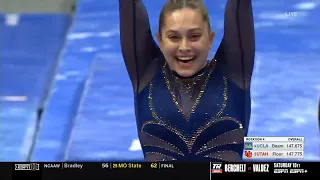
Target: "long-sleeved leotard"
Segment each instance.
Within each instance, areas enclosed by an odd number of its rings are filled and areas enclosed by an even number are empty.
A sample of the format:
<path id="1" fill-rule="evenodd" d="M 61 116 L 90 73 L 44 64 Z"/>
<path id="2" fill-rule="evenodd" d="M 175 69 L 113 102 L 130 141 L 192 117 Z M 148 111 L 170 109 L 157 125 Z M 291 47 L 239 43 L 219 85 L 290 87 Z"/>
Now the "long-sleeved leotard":
<path id="1" fill-rule="evenodd" d="M 128 72 L 135 91 L 140 89 L 144 86 L 151 80 L 151 76 L 154 74 L 152 71 L 154 67 L 158 64 L 155 60 L 162 56 L 162 53 L 153 38 L 150 26 L 147 12 L 141 0 L 119 0 L 120 20 L 120 35 L 122 52 L 123 56 L 126 66 Z"/>
<path id="2" fill-rule="evenodd" d="M 190 78 L 183 78 L 168 68 L 162 53 L 153 39 L 146 10 L 141 0 L 119 0 L 120 6 L 120 24 L 122 53 L 135 93 L 135 102 L 137 125 L 139 133 L 139 138 L 144 152 L 145 160 L 155 161 L 162 160 L 212 161 L 216 160 L 223 161 L 233 161 L 240 160 L 243 148 L 243 138 L 247 133 L 251 109 L 250 104 L 250 84 L 253 67 L 255 50 L 253 20 L 251 0 L 228 0 L 226 5 L 224 34 L 223 39 L 213 60 L 207 66 Z"/>
<path id="3" fill-rule="evenodd" d="M 144 88 L 152 78 L 155 73 L 153 70 L 157 65 L 162 64 L 155 61 L 163 55 L 153 38 L 151 31 L 147 12 L 141 0 L 119 0 L 120 14 L 120 28 L 122 53 L 131 80 L 136 90 Z M 224 33 L 223 39 L 214 58 L 216 59 L 233 81 L 241 88 L 249 88 L 253 69 L 255 50 L 255 42 L 253 18 L 251 0 L 228 0 L 226 6 L 225 12 Z M 137 88 L 137 84 L 141 86 Z"/>

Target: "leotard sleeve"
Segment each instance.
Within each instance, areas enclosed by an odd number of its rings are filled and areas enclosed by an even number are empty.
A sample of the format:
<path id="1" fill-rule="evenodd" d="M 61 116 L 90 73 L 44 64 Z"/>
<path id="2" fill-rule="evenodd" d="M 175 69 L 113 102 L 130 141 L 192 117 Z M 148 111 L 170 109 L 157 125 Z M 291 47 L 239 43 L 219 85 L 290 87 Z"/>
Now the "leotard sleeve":
<path id="1" fill-rule="evenodd" d="M 122 53 L 128 73 L 130 77 L 133 87 L 136 92 L 143 88 L 148 82 L 142 82 L 151 80 L 150 76 L 152 76 L 155 64 L 157 64 L 156 59 L 162 56 L 162 54 L 159 48 L 155 42 L 152 35 L 149 22 L 148 15 L 146 9 L 143 4 L 142 0 L 119 0 L 120 22 L 120 37 Z"/>
<path id="2" fill-rule="evenodd" d="M 255 49 L 255 42 L 254 23 L 253 18 L 252 5 L 251 0 L 228 0 L 226 6 L 225 12 L 224 29 L 224 36 L 215 56 L 215 58 L 224 70 L 231 80 L 232 80 L 240 87 L 244 89 L 249 89 L 250 85 L 254 63 Z"/>

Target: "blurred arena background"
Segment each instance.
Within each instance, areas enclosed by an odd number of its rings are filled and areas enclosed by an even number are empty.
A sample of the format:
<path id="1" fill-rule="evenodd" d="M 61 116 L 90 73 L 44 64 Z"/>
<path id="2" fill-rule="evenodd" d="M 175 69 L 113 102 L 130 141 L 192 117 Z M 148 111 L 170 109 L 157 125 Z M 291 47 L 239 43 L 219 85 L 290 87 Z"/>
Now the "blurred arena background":
<path id="1" fill-rule="evenodd" d="M 118 0 L 0 0 L 0 129 L 0 161 L 70 161 L 139 160 L 143 158 L 136 130 L 134 115 L 132 90 L 122 58 L 119 41 Z M 305 160 L 319 161 L 320 140 L 317 117 L 320 83 L 320 25 L 319 21 L 320 9 L 320 0 L 311 0 L 306 2 L 301 0 L 253 0 L 257 43 L 255 69 L 252 88 L 253 108 L 249 132 L 249 136 L 305 136 Z M 212 24 L 217 36 L 211 58 L 222 38 L 223 22 L 223 15 L 225 0 L 205 0 L 210 12 Z M 153 33 L 156 33 L 159 11 L 165 0 L 144 0 L 151 22 Z"/>

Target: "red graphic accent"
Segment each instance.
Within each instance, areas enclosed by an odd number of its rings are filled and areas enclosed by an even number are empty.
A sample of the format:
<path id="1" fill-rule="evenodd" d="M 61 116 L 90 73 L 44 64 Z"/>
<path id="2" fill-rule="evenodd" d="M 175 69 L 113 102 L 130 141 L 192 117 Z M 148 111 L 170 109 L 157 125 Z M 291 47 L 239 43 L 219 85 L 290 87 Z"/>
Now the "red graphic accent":
<path id="1" fill-rule="evenodd" d="M 252 158 L 252 152 L 250 151 L 245 151 L 245 156 L 248 158 Z"/>
<path id="2" fill-rule="evenodd" d="M 222 169 L 213 169 L 212 168 L 211 173 L 222 173 Z"/>

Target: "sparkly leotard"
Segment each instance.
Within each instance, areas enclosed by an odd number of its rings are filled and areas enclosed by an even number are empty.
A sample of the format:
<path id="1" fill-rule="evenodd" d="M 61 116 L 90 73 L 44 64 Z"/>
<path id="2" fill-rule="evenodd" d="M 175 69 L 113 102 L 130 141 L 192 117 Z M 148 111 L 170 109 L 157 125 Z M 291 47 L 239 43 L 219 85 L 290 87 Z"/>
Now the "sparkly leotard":
<path id="1" fill-rule="evenodd" d="M 247 133 L 250 116 L 250 81 L 253 67 L 254 53 L 254 36 L 251 0 L 228 0 L 225 15 L 225 32 L 224 37 L 214 59 L 208 62 L 206 66 L 192 77 L 184 78 L 169 69 L 161 52 L 154 42 L 151 34 L 146 11 L 141 0 L 132 1 L 132 4 L 125 0 L 119 0 L 120 6 L 120 25 L 123 56 L 135 91 L 135 100 L 136 116 L 138 132 L 144 155 L 146 161 L 242 161 L 243 140 Z"/>

